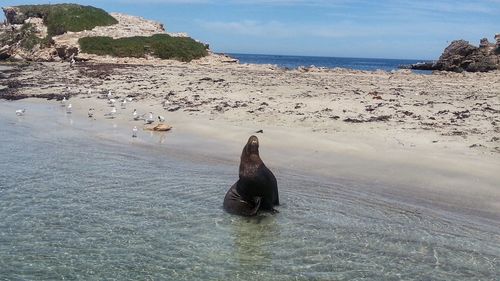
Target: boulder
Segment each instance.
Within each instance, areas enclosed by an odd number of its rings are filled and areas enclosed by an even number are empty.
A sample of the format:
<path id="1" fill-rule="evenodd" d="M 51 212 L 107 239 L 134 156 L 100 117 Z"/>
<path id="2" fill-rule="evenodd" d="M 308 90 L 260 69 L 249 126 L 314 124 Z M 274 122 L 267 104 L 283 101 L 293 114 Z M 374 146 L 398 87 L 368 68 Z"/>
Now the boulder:
<path id="1" fill-rule="evenodd" d="M 490 43 L 487 38 L 484 38 L 480 40 L 480 43 L 479 48 L 484 48 L 482 49 L 494 47 L 495 45 Z"/>
<path id="2" fill-rule="evenodd" d="M 430 70 L 435 70 L 459 72 L 467 71 L 470 72 L 485 72 L 500 69 L 500 35 L 495 35 L 496 45 L 491 43 L 485 38 L 481 39 L 479 47 L 471 45 L 468 41 L 462 40 L 453 41 L 444 51 L 437 62 L 433 63 L 420 63 L 409 66 L 411 69 Z"/>
<path id="3" fill-rule="evenodd" d="M 4 45 L 6 46 L 0 47 L 0 60 L 4 60 L 9 58 L 11 55 L 11 47 L 8 45 Z"/>
<path id="4" fill-rule="evenodd" d="M 59 45 L 55 47 L 57 54 L 61 59 L 66 60 L 77 56 L 79 52 L 79 49 L 76 47 L 64 45 Z"/>
<path id="5" fill-rule="evenodd" d="M 468 56 L 478 49 L 478 48 L 468 43 L 468 41 L 462 40 L 456 40 L 451 43 L 444 51 L 436 63 L 435 68 L 441 70 L 460 72 L 464 70 L 463 63 Z"/>
<path id="6" fill-rule="evenodd" d="M 12 25 L 13 24 L 24 24 L 25 20 L 29 19 L 28 18 L 28 16 L 20 12 L 18 8 L 12 7 L 4 7 L 6 8 L 2 8 L 6 19 L 7 23 Z"/>

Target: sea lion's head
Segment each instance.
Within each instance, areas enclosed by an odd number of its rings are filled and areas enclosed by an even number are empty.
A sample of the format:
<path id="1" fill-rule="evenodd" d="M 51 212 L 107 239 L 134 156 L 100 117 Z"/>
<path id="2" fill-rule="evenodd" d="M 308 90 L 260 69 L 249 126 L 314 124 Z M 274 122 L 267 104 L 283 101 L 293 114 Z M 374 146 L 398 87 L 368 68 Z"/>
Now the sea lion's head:
<path id="1" fill-rule="evenodd" d="M 259 155 L 259 142 L 257 137 L 253 135 L 248 139 L 246 146 L 245 144 L 245 152 L 247 155 L 251 155 L 254 154 Z"/>

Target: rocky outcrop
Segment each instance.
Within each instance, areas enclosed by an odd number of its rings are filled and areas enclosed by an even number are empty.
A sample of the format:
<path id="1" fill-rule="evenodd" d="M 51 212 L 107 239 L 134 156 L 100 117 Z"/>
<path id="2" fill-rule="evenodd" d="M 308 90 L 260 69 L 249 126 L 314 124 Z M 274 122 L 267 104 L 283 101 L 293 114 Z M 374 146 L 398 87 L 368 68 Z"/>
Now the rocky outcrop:
<path id="1" fill-rule="evenodd" d="M 25 20 L 29 19 L 28 18 L 28 16 L 20 12 L 19 9 L 18 9 L 14 7 L 4 7 L 6 8 L 2 8 L 7 22 L 7 24 L 24 24 Z"/>
<path id="2" fill-rule="evenodd" d="M 479 47 L 472 45 L 467 41 L 463 40 L 457 40 L 452 42 L 444 51 L 437 62 L 433 63 L 420 63 L 409 66 L 411 69 L 428 70 L 435 70 L 459 72 L 467 71 L 470 72 L 485 72 L 500 69 L 500 34 L 495 35 L 496 44 L 490 43 L 487 38 L 481 39 Z"/>
<path id="3" fill-rule="evenodd" d="M 82 53 L 80 47 L 79 42 L 79 38 L 98 36 L 110 37 L 114 39 L 138 36 L 143 36 L 147 37 L 158 34 L 167 34 L 173 37 L 188 37 L 187 33 L 170 33 L 165 30 L 165 26 L 161 23 L 145 19 L 141 17 L 133 16 L 117 13 L 110 14 L 117 22 L 116 24 L 101 26 L 97 26 L 89 30 L 74 32 L 69 31 L 56 36 L 49 36 L 47 28 L 42 15 L 36 12 L 27 12 L 23 13 L 19 7 L 7 7 L 3 9 L 6 19 L 4 24 L 0 24 L 0 60 L 13 59 L 32 61 L 54 61 L 69 60 L 73 58 L 78 61 L 94 60 L 99 61 L 107 60 L 108 57 Z M 199 63 L 207 63 L 211 64 L 215 61 L 222 63 L 233 62 L 238 62 L 231 58 L 215 55 L 210 55 L 205 58 Z M 150 60 L 150 56 L 146 56 L 143 60 Z M 127 58 L 124 60 L 135 60 L 135 58 Z"/>

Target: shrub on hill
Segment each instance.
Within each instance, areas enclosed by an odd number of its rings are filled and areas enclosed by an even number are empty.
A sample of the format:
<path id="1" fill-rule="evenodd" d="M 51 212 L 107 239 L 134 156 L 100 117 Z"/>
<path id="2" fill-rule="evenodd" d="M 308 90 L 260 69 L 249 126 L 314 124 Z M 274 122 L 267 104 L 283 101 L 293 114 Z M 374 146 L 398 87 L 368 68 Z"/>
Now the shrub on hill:
<path id="1" fill-rule="evenodd" d="M 72 31 L 75 32 L 92 29 L 97 26 L 107 26 L 119 23 L 113 17 L 103 10 L 101 9 L 90 6 L 83 6 L 75 4 L 55 4 L 53 5 L 28 5 L 16 6 L 20 11 L 29 17 L 38 17 L 43 19 L 45 25 L 47 25 L 49 36 L 54 36 L 62 34 L 68 31 Z"/>
<path id="2" fill-rule="evenodd" d="M 118 57 L 132 57 L 141 58 L 148 54 L 163 59 L 174 59 L 182 61 L 189 61 L 203 57 L 208 55 L 207 46 L 188 37 L 173 37 L 166 34 L 159 34 L 148 37 L 140 36 L 115 39 L 108 37 L 90 37 L 80 38 L 79 42 L 82 52 L 99 55 L 108 55 Z"/>

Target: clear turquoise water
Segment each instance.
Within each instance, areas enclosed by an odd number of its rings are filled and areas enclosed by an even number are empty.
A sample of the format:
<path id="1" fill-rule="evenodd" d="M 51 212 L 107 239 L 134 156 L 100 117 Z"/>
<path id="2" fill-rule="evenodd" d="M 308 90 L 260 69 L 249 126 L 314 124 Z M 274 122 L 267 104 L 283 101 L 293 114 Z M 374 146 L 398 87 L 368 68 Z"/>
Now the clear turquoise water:
<path id="1" fill-rule="evenodd" d="M 16 106 L 0 101 L 0 156 L 0 280 L 320 280 L 497 280 L 500 275 L 500 234 L 499 221 L 477 220 L 470 216 L 405 203 L 392 198 L 383 198 L 370 193 L 370 186 L 353 181 L 319 179 L 292 171 L 274 169 L 280 186 L 280 214 L 249 219 L 227 215 L 221 207 L 224 194 L 237 177 L 237 163 L 181 154 L 164 144 L 140 144 L 117 137 L 101 138 L 92 133 L 93 126 L 86 120 L 71 119 L 53 105 L 31 105 L 27 115 L 19 118 L 9 111 Z"/>

